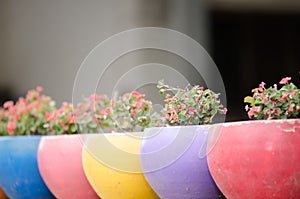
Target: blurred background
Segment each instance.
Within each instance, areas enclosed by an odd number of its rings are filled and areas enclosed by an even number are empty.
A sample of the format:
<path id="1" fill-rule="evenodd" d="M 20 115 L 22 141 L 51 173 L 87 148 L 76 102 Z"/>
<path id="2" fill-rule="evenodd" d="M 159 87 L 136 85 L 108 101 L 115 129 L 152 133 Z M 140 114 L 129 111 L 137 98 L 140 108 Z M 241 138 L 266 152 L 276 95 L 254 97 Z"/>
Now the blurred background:
<path id="1" fill-rule="evenodd" d="M 49 95 L 59 103 L 72 100 L 72 91 L 77 71 L 87 54 L 99 43 L 116 33 L 133 28 L 149 26 L 170 28 L 184 33 L 196 40 L 206 49 L 216 64 L 222 76 L 226 88 L 228 113 L 227 121 L 247 119 L 244 109 L 243 98 L 251 93 L 251 89 L 256 87 L 262 80 L 270 86 L 280 81 L 282 77 L 291 76 L 295 84 L 299 85 L 300 57 L 300 0 L 153 0 L 0 0 L 0 103 L 8 99 L 16 99 L 28 90 L 39 85 L 44 87 L 44 92 Z M 167 54 L 163 56 L 157 51 L 149 52 L 139 52 L 120 59 L 115 65 L 116 70 L 125 65 L 135 65 L 135 57 L 144 57 L 145 64 L 151 56 L 167 65 L 185 68 L 186 62 Z"/>

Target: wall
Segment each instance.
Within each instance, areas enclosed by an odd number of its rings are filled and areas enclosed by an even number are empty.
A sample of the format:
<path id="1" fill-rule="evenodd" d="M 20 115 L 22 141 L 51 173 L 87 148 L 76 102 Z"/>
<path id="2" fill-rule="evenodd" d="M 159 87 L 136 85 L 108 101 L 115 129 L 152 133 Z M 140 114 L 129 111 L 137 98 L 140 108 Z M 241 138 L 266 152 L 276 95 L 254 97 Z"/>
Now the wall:
<path id="1" fill-rule="evenodd" d="M 154 0 L 46 0 L 0 0 L 0 25 L 1 29 L 0 34 L 0 83 L 1 87 L 9 87 L 16 96 L 24 94 L 26 90 L 40 85 L 44 87 L 46 93 L 50 95 L 59 102 L 71 99 L 74 80 L 77 70 L 87 54 L 99 43 L 113 34 L 136 27 L 151 26 L 159 26 L 171 28 L 184 32 L 188 34 L 208 47 L 206 23 L 206 15 L 204 5 L 198 1 L 193 1 L 185 2 L 178 0 L 174 1 Z"/>

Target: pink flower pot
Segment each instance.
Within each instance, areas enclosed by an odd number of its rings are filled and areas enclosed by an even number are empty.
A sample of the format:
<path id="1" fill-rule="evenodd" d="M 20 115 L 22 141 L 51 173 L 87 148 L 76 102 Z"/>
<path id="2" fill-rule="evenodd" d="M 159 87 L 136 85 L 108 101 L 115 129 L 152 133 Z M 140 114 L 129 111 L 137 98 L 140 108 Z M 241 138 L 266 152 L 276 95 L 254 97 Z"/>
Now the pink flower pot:
<path id="1" fill-rule="evenodd" d="M 224 124 L 218 136 L 211 134 L 208 140 L 209 144 L 208 163 L 210 171 L 217 185 L 226 197 L 232 199 L 270 199 L 300 198 L 300 119 L 294 120 L 283 120 L 261 121 L 237 122 Z M 217 143 L 214 142 L 217 136 Z"/>
<path id="2" fill-rule="evenodd" d="M 42 138 L 39 146 L 38 153 L 38 164 L 41 175 L 45 183 L 50 190 L 57 198 L 62 199 L 79 199 L 86 198 L 93 199 L 99 198 L 90 185 L 87 180 L 83 170 L 82 163 L 82 146 L 83 144 L 80 135 L 64 135 L 60 136 L 46 136 Z"/>

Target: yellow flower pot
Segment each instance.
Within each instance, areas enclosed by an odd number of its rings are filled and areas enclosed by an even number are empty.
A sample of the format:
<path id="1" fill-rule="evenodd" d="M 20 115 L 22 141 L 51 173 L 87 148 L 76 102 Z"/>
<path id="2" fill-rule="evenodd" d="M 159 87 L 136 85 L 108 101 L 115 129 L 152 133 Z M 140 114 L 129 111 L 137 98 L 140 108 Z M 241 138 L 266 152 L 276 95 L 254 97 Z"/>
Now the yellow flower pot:
<path id="1" fill-rule="evenodd" d="M 159 198 L 147 182 L 142 171 L 140 164 L 140 133 L 129 134 L 117 133 L 113 133 L 111 134 L 92 134 L 84 136 L 84 145 L 82 153 L 83 168 L 88 180 L 93 188 L 100 197 L 104 199 L 138 199 L 145 198 L 150 199 L 155 198 Z"/>

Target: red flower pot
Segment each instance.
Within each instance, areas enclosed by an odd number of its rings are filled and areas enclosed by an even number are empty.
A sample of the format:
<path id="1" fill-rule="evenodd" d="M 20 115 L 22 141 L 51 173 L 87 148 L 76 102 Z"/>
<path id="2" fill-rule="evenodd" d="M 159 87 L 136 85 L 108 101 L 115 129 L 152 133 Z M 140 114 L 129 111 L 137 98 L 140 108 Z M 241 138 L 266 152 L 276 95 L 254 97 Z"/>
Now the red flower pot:
<path id="1" fill-rule="evenodd" d="M 78 199 L 87 198 L 91 199 L 95 198 L 99 198 L 90 185 L 87 180 L 83 170 L 82 163 L 82 146 L 83 144 L 80 135 L 65 135 L 61 136 L 44 136 L 41 140 L 38 151 L 38 164 L 41 175 L 45 183 L 50 190 L 57 198 L 62 199 Z"/>
<path id="2" fill-rule="evenodd" d="M 209 138 L 208 153 L 208 163 L 210 171 L 217 185 L 226 197 L 232 199 L 266 199 L 270 198 L 275 199 L 300 198 L 300 119 L 293 120 L 252 121 L 246 122 L 225 123 L 218 135 L 210 134 Z"/>

